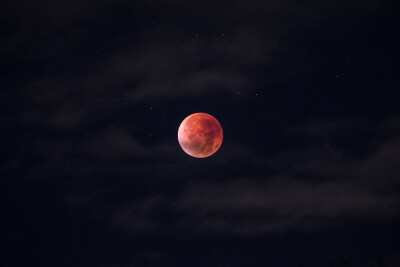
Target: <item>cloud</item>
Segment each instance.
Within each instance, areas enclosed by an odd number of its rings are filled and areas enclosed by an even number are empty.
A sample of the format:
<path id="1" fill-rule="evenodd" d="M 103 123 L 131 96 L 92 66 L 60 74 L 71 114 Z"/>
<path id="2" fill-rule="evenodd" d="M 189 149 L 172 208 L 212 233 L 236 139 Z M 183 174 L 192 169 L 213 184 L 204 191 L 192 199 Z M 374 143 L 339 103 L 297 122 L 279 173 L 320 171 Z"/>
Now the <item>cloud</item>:
<path id="1" fill-rule="evenodd" d="M 303 22 L 301 29 L 313 29 L 334 16 L 366 16 L 379 1 L 347 3 L 341 12 L 335 12 L 344 4 L 336 1 L 316 3 L 296 3 L 292 1 L 261 1 L 239 2 L 226 6 L 222 4 L 213 11 L 207 5 L 190 13 L 177 12 L 191 3 L 179 1 L 160 9 L 143 1 L 135 4 L 105 1 L 94 8 L 88 1 L 77 4 L 43 4 L 43 9 L 32 2 L 26 9 L 9 5 L 10 15 L 3 18 L 10 23 L 16 17 L 22 20 L 8 35 L 0 51 L 7 61 L 26 62 L 17 69 L 9 68 L 11 80 L 7 84 L 19 83 L 6 91 L 14 97 L 4 105 L 8 115 L 1 119 L 8 124 L 23 125 L 18 136 L 23 153 L 9 157 L 3 167 L 24 170 L 24 176 L 57 177 L 65 183 L 79 175 L 87 190 L 67 193 L 66 201 L 75 208 L 94 203 L 108 193 L 116 198 L 110 204 L 117 211 L 109 215 L 112 224 L 136 233 L 142 231 L 156 232 L 164 229 L 156 215 L 168 217 L 169 225 L 191 232 L 206 231 L 231 234 L 252 234 L 281 231 L 285 228 L 306 229 L 329 226 L 332 217 L 354 218 L 365 217 L 377 219 L 387 216 L 396 216 L 398 207 L 395 191 L 400 170 L 396 164 L 399 148 L 398 117 L 379 125 L 356 117 L 333 120 L 318 118 L 307 123 L 301 120 L 281 136 L 305 140 L 303 147 L 285 148 L 275 153 L 259 153 L 231 137 L 226 139 L 220 151 L 209 161 L 189 161 L 176 144 L 176 129 L 168 130 L 179 123 L 172 113 L 177 110 L 176 103 L 190 103 L 207 96 L 207 103 L 213 103 L 217 96 L 230 105 L 225 112 L 241 111 L 232 100 L 238 91 L 251 92 L 270 83 L 271 70 L 287 72 L 309 66 L 297 58 L 289 60 L 297 64 L 281 68 L 280 58 L 294 56 L 292 43 L 297 33 L 296 23 Z M 140 187 L 155 187 L 163 193 L 150 191 L 132 199 L 127 191 L 130 185 L 137 194 Z M 160 112 L 154 115 L 147 108 L 154 103 L 158 104 Z M 151 127 L 159 129 L 159 139 L 149 137 Z M 350 150 L 356 146 L 365 148 L 360 155 L 353 155 Z M 16 135 L 14 127 L 7 127 L 5 135 Z M 107 30 L 107 23 L 113 23 L 113 31 Z M 379 140 L 379 131 L 388 134 Z M 165 114 L 170 117 L 165 121 L 160 117 Z M 175 16 L 173 20 L 164 19 L 171 15 Z M 164 192 L 164 186 L 173 192 Z M 362 134 L 350 136 L 355 132 Z"/>
<path id="2" fill-rule="evenodd" d="M 9 110 L 21 117 L 21 123 L 65 129 L 80 128 L 87 124 L 102 121 L 106 112 L 109 117 L 126 112 L 125 104 L 138 106 L 156 102 L 171 103 L 178 100 L 185 101 L 201 97 L 220 95 L 230 99 L 240 90 L 244 95 L 265 85 L 270 78 L 267 70 L 279 68 L 280 64 L 279 55 L 283 52 L 287 57 L 292 52 L 288 46 L 295 30 L 294 25 L 300 20 L 311 27 L 327 19 L 334 9 L 343 5 L 332 0 L 321 4 L 312 2 L 312 9 L 293 1 L 277 1 L 265 3 L 261 1 L 239 2 L 213 9 L 205 5 L 200 9 L 193 9 L 190 15 L 178 11 L 194 3 L 177 1 L 166 5 L 163 1 L 126 3 L 118 1 L 100 1 L 94 10 L 90 2 L 61 2 L 56 4 L 44 1 L 42 5 L 28 1 L 24 6 L 8 4 L 4 20 L 10 23 L 16 18 L 20 19 L 19 28 L 12 30 L 2 46 L 2 53 L 9 62 L 25 61 L 14 73 L 20 93 L 16 95 L 14 101 L 28 103 L 17 110 Z M 360 15 L 373 8 L 378 1 L 363 2 L 361 10 L 355 1 L 344 6 Z M 127 26 L 119 31 L 109 33 L 104 39 L 99 29 L 105 29 L 107 24 L 111 22 Z M 174 20 L 164 19 L 170 15 L 165 10 L 174 11 Z M 212 20 L 203 18 L 205 13 L 214 15 Z M 154 16 L 147 17 L 143 14 L 154 12 Z M 157 2 L 164 8 L 154 9 Z M 137 10 L 153 11 L 139 14 Z M 125 9 L 133 12 L 127 16 Z M 295 65 L 297 70 L 305 66 Z M 289 71 L 293 66 L 284 69 Z"/>
<path id="3" fill-rule="evenodd" d="M 227 176 L 221 173 L 219 177 L 199 178 L 193 177 L 180 183 L 178 197 L 172 198 L 168 195 L 151 196 L 125 206 L 115 216 L 114 226 L 130 229 L 133 233 L 141 231 L 137 224 L 132 222 L 133 227 L 129 227 L 129 221 L 148 222 L 153 232 L 163 232 L 171 228 L 194 234 L 204 233 L 253 236 L 268 233 L 278 233 L 288 231 L 308 231 L 335 226 L 359 219 L 370 220 L 390 220 L 398 217 L 400 213 L 400 200 L 398 192 L 400 170 L 395 162 L 400 149 L 399 137 L 386 139 L 369 157 L 360 159 L 342 151 L 338 148 L 324 147 L 320 150 L 314 147 L 284 153 L 272 158 L 258 158 L 258 163 L 267 166 L 275 166 L 276 170 L 267 176 L 243 176 L 239 174 Z M 165 217 L 172 218 L 167 225 L 162 225 L 166 220 L 158 220 L 153 216 L 162 210 Z M 345 130 L 347 123 L 334 123 L 345 129 L 336 129 L 332 132 Z M 220 162 L 222 168 L 232 166 L 232 162 Z M 244 154 L 238 163 L 246 165 Z M 382 122 L 380 129 L 386 129 L 387 122 Z"/>
<path id="4" fill-rule="evenodd" d="M 398 191 L 400 170 L 396 161 L 400 150 L 398 118 L 394 117 L 383 121 L 378 124 L 358 118 L 331 120 L 314 119 L 294 126 L 286 133 L 297 138 L 305 138 L 310 141 L 308 146 L 283 150 L 275 155 L 258 155 L 247 147 L 227 140 L 220 151 L 208 162 L 189 160 L 177 145 L 171 145 L 170 141 L 151 144 L 142 142 L 134 129 L 115 124 L 94 131 L 90 131 L 78 138 L 65 137 L 60 140 L 38 139 L 24 149 L 39 154 L 38 160 L 44 162 L 40 166 L 35 164 L 30 172 L 40 176 L 77 175 L 87 177 L 120 176 L 115 185 L 106 179 L 101 179 L 78 190 L 70 189 L 66 196 L 66 202 L 74 209 L 89 207 L 105 196 L 115 196 L 111 206 L 102 216 L 109 218 L 111 226 L 133 233 L 164 233 L 172 229 L 194 234 L 205 233 L 236 235 L 253 235 L 282 232 L 287 230 L 312 231 L 357 219 L 379 220 L 395 218 L 399 215 L 400 201 Z M 361 157 L 348 152 L 347 138 L 352 138 L 354 132 L 369 133 L 363 144 L 368 148 L 369 153 Z M 131 197 L 132 192 L 121 192 L 121 184 L 143 188 L 150 184 L 156 184 L 157 189 Z M 160 188 L 165 186 L 173 188 L 172 193 Z M 150 177 L 155 180 L 146 181 Z"/>
<path id="5" fill-rule="evenodd" d="M 345 223 L 346 219 L 363 218 L 383 219 L 398 215 L 398 199 L 395 192 L 376 193 L 374 188 L 361 182 L 349 181 L 333 181 L 316 183 L 292 180 L 278 177 L 271 180 L 265 178 L 260 182 L 254 179 L 244 178 L 218 184 L 193 184 L 187 188 L 181 203 L 187 214 L 184 218 L 185 225 L 189 225 L 198 231 L 208 231 L 219 234 L 261 234 L 269 232 L 281 232 L 287 229 L 302 230 L 311 230 L 332 225 L 331 219 L 335 218 L 337 224 L 342 218 Z"/>

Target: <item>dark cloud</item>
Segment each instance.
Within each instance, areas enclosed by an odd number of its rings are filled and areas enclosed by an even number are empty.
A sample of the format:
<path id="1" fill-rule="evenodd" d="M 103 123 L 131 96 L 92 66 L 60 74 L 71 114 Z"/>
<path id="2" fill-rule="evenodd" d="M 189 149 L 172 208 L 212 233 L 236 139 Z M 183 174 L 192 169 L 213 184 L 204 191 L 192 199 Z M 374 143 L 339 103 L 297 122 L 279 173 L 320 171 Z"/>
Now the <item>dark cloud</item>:
<path id="1" fill-rule="evenodd" d="M 362 243 L 373 234 L 375 242 L 382 241 L 382 253 L 395 260 L 399 246 L 382 228 L 392 229 L 399 219 L 399 176 L 400 126 L 397 85 L 398 42 L 394 37 L 398 27 L 393 10 L 387 1 L 255 1 L 132 1 L 71 1 L 67 2 L 29 1 L 9 2 L 0 10 L 1 37 L 0 122 L 2 126 L 0 151 L 3 194 L 0 199 L 7 218 L 5 240 L 8 256 L 23 266 L 54 255 L 42 264 L 64 261 L 66 265 L 126 266 L 167 265 L 239 265 L 294 266 L 302 257 L 288 257 L 291 247 L 313 259 L 298 243 L 314 252 L 321 248 L 339 253 L 327 240 L 316 247 L 313 239 L 331 231 L 337 247 L 345 247 L 353 237 Z M 177 141 L 177 131 L 182 119 L 194 112 L 208 112 L 219 120 L 224 130 L 224 141 L 220 150 L 210 158 L 195 161 L 182 152 Z M 275 249 L 268 244 L 281 242 L 273 237 L 282 236 L 283 243 Z M 274 254 L 281 259 L 291 258 L 287 263 L 274 261 Z M 369 244 L 365 250 L 379 249 L 379 244 Z M 262 257 L 267 252 L 270 262 Z"/>
<path id="2" fill-rule="evenodd" d="M 175 214 L 174 227 L 182 228 L 190 232 L 210 232 L 218 234 L 256 235 L 271 232 L 282 232 L 288 229 L 306 231 L 329 227 L 359 218 L 366 218 L 374 220 L 385 220 L 399 216 L 398 180 L 399 170 L 394 162 L 400 149 L 396 139 L 388 139 L 368 157 L 364 159 L 355 158 L 334 147 L 316 147 L 303 151 L 295 151 L 283 153 L 274 158 L 258 159 L 258 165 L 275 166 L 277 175 L 248 177 L 232 176 L 228 179 L 220 177 L 198 180 L 195 175 L 190 181 L 184 182 L 178 198 L 167 202 L 164 196 L 153 196 L 126 207 L 116 215 L 117 225 L 124 225 L 135 232 L 143 231 L 133 221 L 138 220 L 142 222 L 146 221 L 153 226 L 153 231 L 163 231 L 163 220 L 157 222 L 152 216 L 158 209 L 168 213 Z M 334 122 L 327 125 L 344 125 L 336 128 L 337 132 L 346 129 L 347 122 Z M 246 164 L 246 158 L 238 157 L 239 164 Z M 229 168 L 231 161 L 218 163 Z M 320 137 L 313 132 L 311 136 L 318 139 Z M 281 163 L 279 167 L 273 162 L 277 160 Z M 334 224 L 332 218 L 336 219 Z"/>

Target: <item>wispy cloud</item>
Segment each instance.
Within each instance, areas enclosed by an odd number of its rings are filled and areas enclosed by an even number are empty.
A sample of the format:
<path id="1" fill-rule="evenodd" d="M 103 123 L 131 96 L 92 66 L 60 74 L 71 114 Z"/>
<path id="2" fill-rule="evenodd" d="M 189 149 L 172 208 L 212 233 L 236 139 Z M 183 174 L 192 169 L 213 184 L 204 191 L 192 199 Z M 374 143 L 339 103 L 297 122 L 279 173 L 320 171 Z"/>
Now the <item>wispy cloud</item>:
<path id="1" fill-rule="evenodd" d="M 323 147 L 322 151 L 315 147 L 303 150 L 283 153 L 275 158 L 267 158 L 259 159 L 259 163 L 268 166 L 275 166 L 275 174 L 268 176 L 257 176 L 249 177 L 236 175 L 216 177 L 212 179 L 201 178 L 196 175 L 179 186 L 178 198 L 171 199 L 168 195 L 155 195 L 123 207 L 115 216 L 116 225 L 128 228 L 133 232 L 141 232 L 137 223 L 130 227 L 130 221 L 148 221 L 154 232 L 163 231 L 166 225 L 160 225 L 164 220 L 159 221 L 152 216 L 159 210 L 172 218 L 169 226 L 193 233 L 205 232 L 214 234 L 253 235 L 274 232 L 283 232 L 289 230 L 312 231 L 345 223 L 355 219 L 384 220 L 399 217 L 400 201 L 397 188 L 400 170 L 393 160 L 399 157 L 400 149 L 398 136 L 394 139 L 388 139 L 368 157 L 359 159 L 331 147 Z M 380 129 L 385 128 L 388 123 L 383 123 Z M 334 125 L 347 125 L 338 122 Z M 229 168 L 229 164 L 220 163 Z M 240 159 L 246 164 L 245 158 Z M 344 129 L 334 129 L 339 132 Z"/>

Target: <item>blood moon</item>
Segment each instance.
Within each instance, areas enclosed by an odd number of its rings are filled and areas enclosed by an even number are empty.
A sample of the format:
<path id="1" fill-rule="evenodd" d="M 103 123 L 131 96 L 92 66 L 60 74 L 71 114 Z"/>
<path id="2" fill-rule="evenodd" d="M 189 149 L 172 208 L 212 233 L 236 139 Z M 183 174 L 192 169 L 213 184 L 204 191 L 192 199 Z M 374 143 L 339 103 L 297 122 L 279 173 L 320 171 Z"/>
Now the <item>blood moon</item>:
<path id="1" fill-rule="evenodd" d="M 203 158 L 208 157 L 215 153 L 220 147 L 222 143 L 223 139 L 223 131 L 221 126 L 217 119 L 210 115 L 206 113 L 194 113 L 184 119 L 180 125 L 178 132 L 178 140 L 180 145 L 185 152 L 191 156 L 198 158 Z"/>

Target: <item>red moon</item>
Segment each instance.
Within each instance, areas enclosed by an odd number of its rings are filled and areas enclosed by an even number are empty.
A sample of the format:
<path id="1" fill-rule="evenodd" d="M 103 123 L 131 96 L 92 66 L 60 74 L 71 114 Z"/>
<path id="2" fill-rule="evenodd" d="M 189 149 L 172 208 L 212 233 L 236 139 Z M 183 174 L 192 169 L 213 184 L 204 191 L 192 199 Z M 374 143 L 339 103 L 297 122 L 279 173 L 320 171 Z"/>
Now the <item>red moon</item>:
<path id="1" fill-rule="evenodd" d="M 215 153 L 220 147 L 222 143 L 223 139 L 223 133 L 222 128 L 220 124 L 217 119 L 210 115 L 205 113 L 194 113 L 184 119 L 180 125 L 178 132 L 178 140 L 180 145 L 185 152 L 191 156 L 198 158 L 203 158 L 208 157 Z"/>

